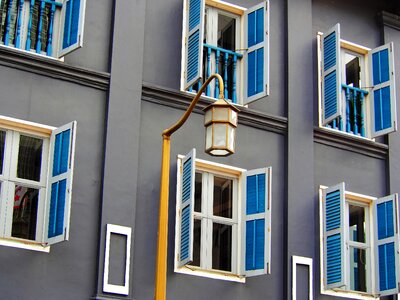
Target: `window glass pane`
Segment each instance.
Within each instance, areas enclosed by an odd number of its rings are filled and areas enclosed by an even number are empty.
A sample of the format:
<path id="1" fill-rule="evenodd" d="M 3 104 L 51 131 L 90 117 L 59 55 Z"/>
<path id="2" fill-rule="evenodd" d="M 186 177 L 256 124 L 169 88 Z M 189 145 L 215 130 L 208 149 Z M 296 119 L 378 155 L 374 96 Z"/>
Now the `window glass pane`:
<path id="1" fill-rule="evenodd" d="M 200 266 L 200 259 L 201 239 L 201 220 L 195 219 L 194 222 L 194 229 L 193 248 L 193 260 L 191 264 L 192 265 L 196 266 Z"/>
<path id="2" fill-rule="evenodd" d="M 19 185 L 15 185 L 14 204 L 13 212 L 12 231 L 12 236 L 15 237 L 32 240 L 35 240 L 36 230 L 37 217 L 37 213 L 39 194 L 39 189 L 30 188 Z"/>
<path id="3" fill-rule="evenodd" d="M 6 132 L 4 131 L 0 131 L 0 174 L 3 174 L 3 166 L 4 156 L 5 142 L 5 138 Z"/>
<path id="4" fill-rule="evenodd" d="M 363 249 L 358 249 L 350 246 L 350 278 L 351 290 L 358 291 L 366 292 L 366 251 Z"/>
<path id="5" fill-rule="evenodd" d="M 17 177 L 36 181 L 40 181 L 40 177 L 42 156 L 43 141 L 42 139 L 26 136 L 21 135 L 20 138 L 18 158 Z"/>
<path id="6" fill-rule="evenodd" d="M 218 270 L 231 271 L 232 267 L 232 226 L 223 224 L 213 223 L 213 228 L 212 251 L 212 268 Z"/>
<path id="7" fill-rule="evenodd" d="M 213 196 L 214 194 L 213 205 L 213 214 L 216 216 L 224 217 L 228 218 L 232 218 L 232 192 L 233 180 L 214 176 L 214 189 Z"/>
<path id="8" fill-rule="evenodd" d="M 366 240 L 365 235 L 366 222 L 365 221 L 365 208 L 363 207 L 357 206 L 350 204 L 349 205 L 349 239 L 352 241 L 360 242 L 364 244 Z"/>
<path id="9" fill-rule="evenodd" d="M 360 59 L 359 57 L 349 53 L 345 53 L 345 64 L 346 80 L 346 84 L 351 86 L 358 87 L 359 89 L 361 83 L 360 70 L 361 72 L 360 65 Z"/>
<path id="10" fill-rule="evenodd" d="M 194 200 L 195 202 L 194 207 L 194 211 L 197 212 L 201 212 L 202 191 L 202 173 L 196 173 L 195 176 L 195 195 Z"/>
<path id="11" fill-rule="evenodd" d="M 235 51 L 235 35 L 236 31 L 235 26 L 235 19 L 224 15 L 218 14 L 218 37 L 217 43 L 219 48 L 220 47 L 228 50 Z"/>

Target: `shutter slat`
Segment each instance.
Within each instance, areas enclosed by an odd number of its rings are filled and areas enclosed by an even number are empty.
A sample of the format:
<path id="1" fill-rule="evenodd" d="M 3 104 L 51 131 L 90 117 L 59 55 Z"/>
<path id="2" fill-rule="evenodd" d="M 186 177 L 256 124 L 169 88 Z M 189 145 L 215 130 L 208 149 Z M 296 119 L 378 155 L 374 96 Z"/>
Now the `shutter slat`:
<path id="1" fill-rule="evenodd" d="M 326 125 L 338 117 L 341 113 L 341 87 L 340 76 L 341 72 L 340 53 L 340 25 L 337 24 L 322 36 L 322 66 L 323 70 L 322 77 L 322 124 Z"/>
<path id="2" fill-rule="evenodd" d="M 244 230 L 243 260 L 244 262 L 242 273 L 247 276 L 255 276 L 269 273 L 270 253 L 270 237 L 271 215 L 271 207 L 270 203 L 271 191 L 271 168 L 265 168 L 261 169 L 253 170 L 244 173 L 244 178 L 243 187 L 245 199 L 245 205 L 243 222 Z"/>
<path id="3" fill-rule="evenodd" d="M 269 94 L 268 86 L 269 80 L 269 37 L 268 33 L 269 27 L 269 16 L 268 1 L 263 1 L 263 2 L 249 9 L 245 13 L 245 20 L 246 24 L 245 37 L 244 39 L 248 50 L 245 54 L 245 71 L 244 73 L 246 78 L 245 85 L 245 98 L 243 104 L 246 105 Z"/>
<path id="4" fill-rule="evenodd" d="M 399 271 L 398 257 L 399 242 L 398 231 L 399 233 L 398 222 L 398 214 L 397 210 L 398 204 L 397 193 L 383 198 L 377 199 L 374 204 L 375 241 L 376 261 L 377 274 L 376 279 L 377 293 L 381 295 L 392 295 L 398 293 Z"/>
<path id="5" fill-rule="evenodd" d="M 370 51 L 370 57 L 371 85 L 373 88 L 371 94 L 370 109 L 372 118 L 371 135 L 373 137 L 380 136 L 397 130 L 396 98 L 394 62 L 393 47 L 393 43 L 390 43 Z"/>
<path id="6" fill-rule="evenodd" d="M 344 246 L 344 227 L 343 223 L 345 200 L 345 186 L 343 182 L 339 184 L 328 188 L 324 192 L 322 205 L 323 209 L 323 238 L 324 242 L 323 246 L 324 254 L 324 283 L 325 289 L 329 289 L 343 286 L 345 282 L 344 275 L 345 256 L 343 252 Z"/>
<path id="7" fill-rule="evenodd" d="M 182 166 L 180 194 L 180 206 L 177 208 L 180 210 L 179 231 L 180 235 L 179 240 L 179 254 L 178 265 L 181 267 L 189 263 L 193 260 L 193 225 L 194 219 L 193 217 L 194 205 L 195 171 L 195 149 L 194 149 L 182 159 L 182 165 L 177 167 L 181 169 Z"/>

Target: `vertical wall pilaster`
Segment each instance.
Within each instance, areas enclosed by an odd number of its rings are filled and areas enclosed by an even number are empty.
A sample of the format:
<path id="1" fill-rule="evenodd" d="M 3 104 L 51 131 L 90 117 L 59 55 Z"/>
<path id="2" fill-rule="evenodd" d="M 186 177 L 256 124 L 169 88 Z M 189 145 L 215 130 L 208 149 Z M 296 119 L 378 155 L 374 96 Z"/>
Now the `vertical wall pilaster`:
<path id="1" fill-rule="evenodd" d="M 313 156 L 313 111 L 316 104 L 314 97 L 314 73 L 312 29 L 312 0 L 287 0 L 287 67 L 286 71 L 287 77 L 287 107 L 288 125 L 287 148 L 287 177 L 286 230 L 286 273 L 285 277 L 286 287 L 285 299 L 291 299 L 291 275 L 291 260 L 293 255 L 314 257 L 315 233 L 315 208 Z"/>
<path id="2" fill-rule="evenodd" d="M 138 159 L 142 84 L 145 9 L 145 0 L 115 0 L 114 5 L 112 35 L 112 39 L 110 51 L 110 70 L 111 76 L 106 117 L 103 181 L 101 204 L 99 239 L 98 273 L 95 299 L 107 299 L 107 295 L 103 293 L 103 279 L 106 231 L 106 224 L 112 224 L 126 226 L 132 228 L 132 250 L 134 241 L 135 208 L 136 204 Z M 132 299 L 132 277 L 133 271 L 131 266 L 130 273 L 130 292 L 128 297 Z M 132 267 L 133 253 L 131 249 L 130 262 Z"/>

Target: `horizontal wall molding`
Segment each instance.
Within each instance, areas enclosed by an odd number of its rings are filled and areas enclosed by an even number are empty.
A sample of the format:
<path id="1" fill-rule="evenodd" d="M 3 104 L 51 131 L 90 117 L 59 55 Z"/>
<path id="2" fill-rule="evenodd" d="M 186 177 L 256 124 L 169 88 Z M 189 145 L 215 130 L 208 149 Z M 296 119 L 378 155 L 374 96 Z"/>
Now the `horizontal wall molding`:
<path id="1" fill-rule="evenodd" d="M 389 147 L 384 144 L 375 142 L 371 140 L 364 139 L 341 133 L 341 132 L 318 127 L 314 127 L 314 142 L 317 143 L 353 152 L 380 159 L 387 159 L 388 155 Z"/>
<path id="2" fill-rule="evenodd" d="M 183 110 L 185 111 L 194 97 L 194 95 L 187 93 L 175 90 L 157 86 L 144 82 L 142 92 L 142 100 L 145 101 Z M 277 134 L 286 135 L 287 131 L 287 119 L 283 117 L 273 116 L 260 112 L 245 107 L 237 106 L 240 110 L 239 115 L 239 123 L 248 126 L 277 133 Z M 204 114 L 203 109 L 212 103 L 212 100 L 202 97 L 193 111 L 200 114 Z"/>
<path id="3" fill-rule="evenodd" d="M 389 13 L 385 11 L 382 11 L 380 15 L 382 19 L 381 20 L 383 24 L 384 25 L 395 29 L 400 30 L 400 16 L 395 14 Z"/>
<path id="4" fill-rule="evenodd" d="M 2 46 L 0 48 L 0 65 L 42 75 L 47 77 L 54 78 L 71 82 L 81 85 L 103 90 L 108 90 L 110 79 L 110 73 L 95 71 L 84 68 L 69 65 L 57 60 L 17 50 Z"/>

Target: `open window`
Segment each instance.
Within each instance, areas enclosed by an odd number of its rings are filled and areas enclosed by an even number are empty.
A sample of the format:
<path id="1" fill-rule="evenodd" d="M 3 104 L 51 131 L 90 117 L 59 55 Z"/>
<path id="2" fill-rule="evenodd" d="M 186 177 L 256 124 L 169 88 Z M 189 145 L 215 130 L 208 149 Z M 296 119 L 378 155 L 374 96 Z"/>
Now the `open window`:
<path id="1" fill-rule="evenodd" d="M 176 251 L 175 272 L 228 280 L 243 281 L 245 277 L 268 274 L 270 270 L 271 200 L 271 168 L 265 168 L 249 171 L 196 159 L 195 154 L 195 148 L 189 154 L 178 158 L 177 190 Z"/>
<path id="2" fill-rule="evenodd" d="M 60 58 L 82 46 L 83 38 L 83 31 L 86 0 L 61 0 L 57 1 L 35 0 L 2 0 L 0 3 L 0 43 L 7 46 L 43 55 Z"/>
<path id="3" fill-rule="evenodd" d="M 226 99 L 230 99 L 233 103 L 246 104 L 259 99 L 269 94 L 269 12 L 268 1 L 264 1 L 258 5 L 247 9 L 217 0 L 184 0 L 184 11 L 182 49 L 182 62 L 181 89 L 187 91 L 198 91 L 203 83 L 214 73 L 219 73 L 224 81 L 224 95 Z M 206 88 L 205 95 L 214 98 L 218 98 L 220 89 L 218 81 Z"/>
<path id="4" fill-rule="evenodd" d="M 354 135 L 364 137 L 374 138 L 397 130 L 395 84 L 394 78 L 395 74 L 394 67 L 393 43 L 389 43 L 372 50 L 340 39 L 340 23 L 336 25 L 320 37 L 320 48 L 321 104 L 321 125 Z"/>
<path id="5" fill-rule="evenodd" d="M 342 183 L 322 190 L 321 205 L 322 253 L 323 261 L 322 284 L 324 293 L 339 295 L 351 297 L 351 294 L 375 297 L 398 294 L 400 284 L 398 257 L 399 250 L 398 205 L 398 198 L 396 194 L 378 199 L 345 191 L 345 184 Z"/>
<path id="6" fill-rule="evenodd" d="M 75 121 L 59 128 L 50 127 L 0 116 L 0 200 L 0 244 L 37 250 L 48 251 L 48 245 L 63 241 L 68 239 L 74 158 L 76 129 Z"/>

